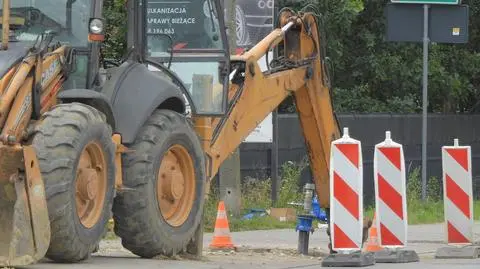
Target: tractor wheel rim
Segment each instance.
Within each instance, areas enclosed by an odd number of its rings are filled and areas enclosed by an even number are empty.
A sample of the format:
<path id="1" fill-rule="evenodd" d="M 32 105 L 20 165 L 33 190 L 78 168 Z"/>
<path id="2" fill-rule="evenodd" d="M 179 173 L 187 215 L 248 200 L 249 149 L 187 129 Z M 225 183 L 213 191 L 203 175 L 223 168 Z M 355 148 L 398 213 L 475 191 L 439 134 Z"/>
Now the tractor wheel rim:
<path id="1" fill-rule="evenodd" d="M 80 156 L 79 163 L 77 168 L 76 191 L 76 204 L 77 214 L 82 225 L 87 228 L 92 228 L 97 223 L 101 216 L 106 194 L 107 184 L 107 166 L 101 146 L 96 142 L 91 142 L 85 147 Z"/>
<path id="2" fill-rule="evenodd" d="M 175 227 L 182 225 L 187 219 L 193 206 L 195 195 L 195 175 L 193 161 L 187 149 L 180 145 L 173 145 L 166 153 L 163 157 L 159 170 L 157 178 L 157 197 L 160 210 L 163 217 L 168 224 Z"/>
<path id="3" fill-rule="evenodd" d="M 236 10 L 235 16 L 236 18 L 236 32 L 238 41 L 242 41 L 244 37 L 244 19 L 240 13 L 241 11 L 241 9 L 237 7 Z"/>

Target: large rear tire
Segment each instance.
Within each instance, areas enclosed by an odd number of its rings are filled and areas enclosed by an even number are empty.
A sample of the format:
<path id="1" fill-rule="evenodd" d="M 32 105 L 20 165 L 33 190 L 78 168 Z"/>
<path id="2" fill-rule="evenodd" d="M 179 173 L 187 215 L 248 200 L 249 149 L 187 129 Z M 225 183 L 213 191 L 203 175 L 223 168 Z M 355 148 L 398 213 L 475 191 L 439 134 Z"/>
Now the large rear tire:
<path id="1" fill-rule="evenodd" d="M 115 199 L 113 209 L 115 225 L 114 231 L 122 240 L 122 245 L 133 253 L 141 257 L 150 258 L 159 255 L 171 256 L 185 251 L 186 247 L 194 238 L 195 232 L 199 225 L 202 217 L 205 191 L 205 165 L 204 154 L 198 137 L 191 125 L 185 117 L 173 111 L 167 110 L 156 110 L 142 127 L 134 143 L 128 146 L 133 152 L 125 154 L 123 160 L 123 185 L 125 189 Z"/>
<path id="2" fill-rule="evenodd" d="M 51 226 L 51 241 L 46 257 L 57 262 L 77 262 L 87 259 L 100 241 L 111 213 L 114 191 L 115 169 L 114 165 L 115 147 L 112 141 L 112 131 L 103 114 L 92 107 L 77 103 L 57 105 L 53 110 L 44 114 L 42 121 L 37 129 L 32 142 L 36 150 L 47 196 L 47 204 Z"/>

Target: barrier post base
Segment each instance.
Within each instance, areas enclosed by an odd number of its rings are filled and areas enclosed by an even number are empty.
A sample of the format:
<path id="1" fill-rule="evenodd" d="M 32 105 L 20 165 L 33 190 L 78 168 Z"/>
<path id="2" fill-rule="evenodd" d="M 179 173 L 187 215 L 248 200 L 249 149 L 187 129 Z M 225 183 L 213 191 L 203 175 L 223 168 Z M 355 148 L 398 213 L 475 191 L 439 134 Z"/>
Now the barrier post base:
<path id="1" fill-rule="evenodd" d="M 460 247 L 450 246 L 444 247 L 437 249 L 437 251 L 435 257 L 437 259 L 474 259 L 479 258 L 480 254 L 480 246 L 476 245 L 470 245 L 466 246 L 462 246 Z"/>
<path id="2" fill-rule="evenodd" d="M 419 261 L 419 257 L 417 253 L 413 250 L 399 249 L 386 249 L 376 252 L 374 252 L 375 256 L 376 263 L 406 263 L 417 262 Z"/>
<path id="3" fill-rule="evenodd" d="M 352 253 L 339 253 L 331 254 L 325 258 L 322 262 L 322 267 L 362 267 L 371 266 L 375 264 L 375 257 L 373 253 L 357 251 Z"/>

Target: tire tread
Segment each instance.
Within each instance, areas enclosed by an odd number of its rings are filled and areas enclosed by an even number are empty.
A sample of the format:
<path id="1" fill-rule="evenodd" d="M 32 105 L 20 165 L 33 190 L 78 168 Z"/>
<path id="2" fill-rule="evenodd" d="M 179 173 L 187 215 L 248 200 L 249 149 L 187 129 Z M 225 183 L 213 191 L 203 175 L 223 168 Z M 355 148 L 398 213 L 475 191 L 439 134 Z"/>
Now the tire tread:
<path id="1" fill-rule="evenodd" d="M 96 243 L 86 244 L 77 236 L 73 214 L 76 201 L 72 201 L 70 192 L 75 180 L 72 176 L 76 159 L 79 155 L 78 148 L 82 134 L 91 125 L 105 125 L 103 137 L 111 136 L 112 129 L 106 122 L 105 117 L 102 113 L 95 109 L 86 105 L 77 103 L 69 104 L 61 104 L 42 116 L 42 122 L 35 131 L 34 135 L 33 144 L 36 150 L 40 168 L 46 189 L 47 203 L 51 225 L 51 242 L 46 257 L 59 262 L 78 262 L 88 258 L 96 245 Z M 106 164 L 114 164 L 114 146 L 112 142 L 105 155 L 109 158 Z M 106 199 L 108 211 L 111 211 L 113 197 L 107 194 Z M 108 173 L 109 181 L 112 176 Z M 113 185 L 106 188 L 113 189 Z M 100 237 L 95 241 L 100 241 Z"/>
<path id="2" fill-rule="evenodd" d="M 115 223 L 114 230 L 117 235 L 122 239 L 122 245 L 136 255 L 147 258 L 151 258 L 158 255 L 172 256 L 185 250 L 186 246 L 192 239 L 191 237 L 186 240 L 182 240 L 177 237 L 177 240 L 167 240 L 168 235 L 162 231 L 154 230 L 155 228 L 148 219 L 152 217 L 149 205 L 153 199 L 149 199 L 147 193 L 152 186 L 151 181 L 152 170 L 154 166 L 154 153 L 153 149 L 167 137 L 171 135 L 178 128 L 188 128 L 189 132 L 195 132 L 188 123 L 185 117 L 173 111 L 167 110 L 156 110 L 146 122 L 139 132 L 134 142 L 130 147 L 137 152 L 123 156 L 123 185 L 128 188 L 134 190 L 121 193 L 115 198 L 113 210 Z M 198 138 L 195 133 L 196 141 L 192 141 L 197 149 L 201 147 Z M 199 223 L 200 219 L 196 218 L 193 226 L 197 227 Z M 204 160 L 202 159 L 201 163 L 202 167 L 199 169 L 204 169 Z"/>

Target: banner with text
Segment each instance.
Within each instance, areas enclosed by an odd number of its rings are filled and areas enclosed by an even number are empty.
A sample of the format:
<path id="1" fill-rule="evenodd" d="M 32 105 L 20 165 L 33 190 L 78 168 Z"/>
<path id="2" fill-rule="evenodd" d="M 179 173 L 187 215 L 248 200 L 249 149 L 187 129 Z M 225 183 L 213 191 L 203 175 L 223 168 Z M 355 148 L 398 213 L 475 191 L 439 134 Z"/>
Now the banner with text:
<path id="1" fill-rule="evenodd" d="M 148 1 L 147 14 L 147 34 L 167 34 L 172 36 L 172 39 L 177 41 L 179 37 L 194 33 L 203 31 L 203 25 L 204 15 L 201 11 L 203 10 L 203 1 L 175 1 L 157 0 L 155 1 Z"/>

